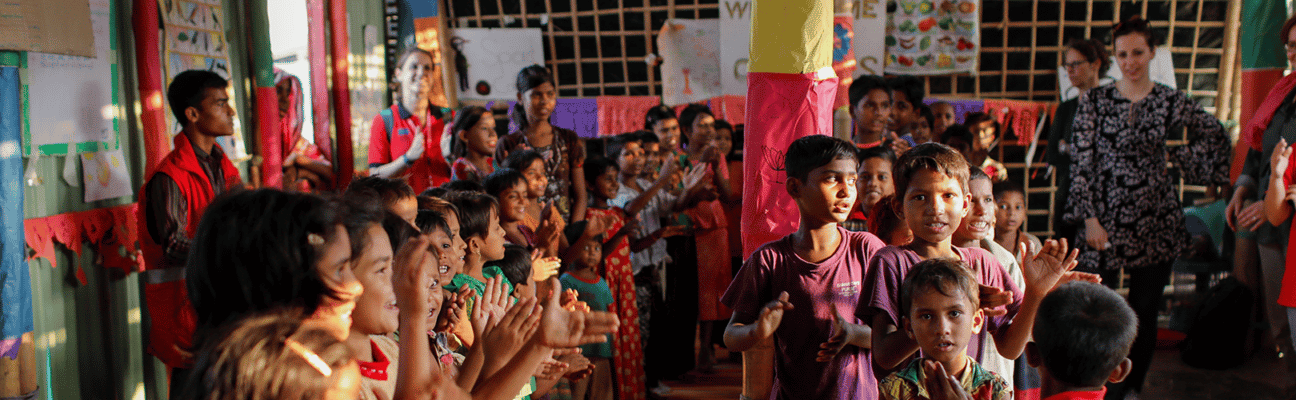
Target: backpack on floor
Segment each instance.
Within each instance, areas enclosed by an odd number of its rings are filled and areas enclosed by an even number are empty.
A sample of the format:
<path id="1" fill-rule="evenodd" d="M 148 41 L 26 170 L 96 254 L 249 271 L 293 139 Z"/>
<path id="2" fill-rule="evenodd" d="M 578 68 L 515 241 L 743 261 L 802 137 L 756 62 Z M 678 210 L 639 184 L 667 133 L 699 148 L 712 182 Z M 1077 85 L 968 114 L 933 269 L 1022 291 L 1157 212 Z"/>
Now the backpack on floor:
<path id="1" fill-rule="evenodd" d="M 1193 367 L 1207 369 L 1225 369 L 1237 366 L 1243 363 L 1248 355 L 1247 346 L 1248 336 L 1251 331 L 1251 320 L 1254 304 L 1254 299 L 1252 291 L 1232 277 L 1227 277 L 1205 292 L 1199 303 L 1186 337 L 1181 354 L 1183 362 Z"/>

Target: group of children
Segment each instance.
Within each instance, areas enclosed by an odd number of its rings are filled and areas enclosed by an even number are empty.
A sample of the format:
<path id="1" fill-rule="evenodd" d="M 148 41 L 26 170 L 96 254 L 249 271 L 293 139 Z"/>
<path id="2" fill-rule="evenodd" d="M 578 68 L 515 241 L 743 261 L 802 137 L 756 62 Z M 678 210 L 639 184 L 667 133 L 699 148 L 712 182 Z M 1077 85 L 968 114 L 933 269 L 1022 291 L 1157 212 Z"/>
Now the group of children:
<path id="1" fill-rule="evenodd" d="M 937 143 L 918 144 L 889 164 L 895 196 L 871 205 L 898 216 L 904 235 L 850 231 L 841 226 L 856 211 L 859 177 L 868 173 L 871 158 L 861 163 L 855 144 L 826 136 L 808 136 L 792 142 L 785 156 L 786 190 L 801 211 L 798 231 L 761 247 L 748 259 L 722 300 L 735 311 L 724 335 L 730 350 L 744 351 L 772 337 L 775 351 L 773 398 L 990 399 L 1037 398 L 1102 398 L 1104 383 L 1120 381 L 1129 368 L 1128 352 L 1137 324 L 1131 310 L 1116 293 L 1098 284 L 1098 276 L 1074 271 L 1076 253 L 1063 242 L 1048 240 L 1038 247 L 1023 243 L 1014 254 L 991 239 L 996 197 L 1015 202 L 1008 196 L 995 196 L 990 177 L 949 146 Z"/>

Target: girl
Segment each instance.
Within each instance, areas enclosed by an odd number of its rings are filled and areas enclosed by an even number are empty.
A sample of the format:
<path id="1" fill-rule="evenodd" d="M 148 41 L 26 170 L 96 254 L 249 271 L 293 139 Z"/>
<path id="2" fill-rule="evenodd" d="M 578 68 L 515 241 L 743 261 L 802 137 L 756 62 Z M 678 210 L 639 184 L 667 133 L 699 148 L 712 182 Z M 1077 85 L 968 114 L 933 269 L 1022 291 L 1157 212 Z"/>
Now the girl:
<path id="1" fill-rule="evenodd" d="M 716 120 L 716 143 L 720 153 L 724 155 L 725 161 L 729 171 L 729 178 L 734 195 L 733 202 L 727 205 L 725 214 L 728 226 L 728 237 L 731 263 L 730 270 L 736 274 L 742 263 L 742 250 L 740 233 L 741 211 L 741 197 L 743 185 L 743 128 L 742 123 L 735 127 L 725 120 Z"/>
<path id="2" fill-rule="evenodd" d="M 539 200 L 542 204 L 552 201 L 564 220 L 575 222 L 584 219 L 587 202 L 586 183 L 579 169 L 585 158 L 584 142 L 573 131 L 550 125 L 550 117 L 556 104 L 556 90 L 553 77 L 545 68 L 538 64 L 522 69 L 517 76 L 517 103 L 510 112 L 510 134 L 500 139 L 495 150 L 495 159 L 504 160 L 513 152 L 526 149 L 534 149 L 543 157 L 545 174 L 550 177 L 544 194 Z"/>
<path id="3" fill-rule="evenodd" d="M 730 184 L 730 174 L 715 137 L 715 118 L 708 107 L 692 103 L 682 111 L 679 119 L 684 135 L 687 153 L 677 161 L 689 170 L 688 176 L 701 172 L 702 181 L 715 185 L 718 199 L 704 201 L 685 211 L 694 232 L 697 249 L 698 320 L 701 325 L 699 336 L 704 344 L 697 356 L 697 368 L 701 371 L 708 371 L 714 362 L 714 351 L 711 345 L 714 326 L 718 323 L 723 324 L 731 312 L 718 301 L 728 287 L 733 275 L 729 253 L 728 223 L 725 214 L 725 207 L 735 204 L 737 198 Z"/>
<path id="4" fill-rule="evenodd" d="M 993 194 L 997 207 L 995 213 L 995 241 L 1014 255 L 1021 253 L 1023 243 L 1026 246 L 1024 250 L 1032 254 L 1038 252 L 1041 246 L 1041 242 L 1036 236 L 1024 231 L 1023 227 L 1026 216 L 1026 206 L 1024 196 L 1024 192 L 1021 187 L 1010 181 L 1006 180 L 993 184 Z"/>
<path id="5" fill-rule="evenodd" d="M 989 153 L 999 142 L 1001 132 L 999 123 L 986 113 L 977 112 L 969 114 L 964 125 L 971 131 L 972 135 L 970 143 L 972 147 L 967 159 L 971 165 L 979 167 L 996 182 L 1007 179 L 1007 170 L 1003 164 L 989 157 Z"/>
<path id="6" fill-rule="evenodd" d="M 500 222 L 505 232 L 507 242 L 538 250 L 547 255 L 556 255 L 558 250 L 558 235 L 561 233 L 554 229 L 551 223 L 540 224 L 543 231 L 538 232 L 523 223 L 527 217 L 526 208 L 529 202 L 527 195 L 528 190 L 526 180 L 520 172 L 512 169 L 502 169 L 492 174 L 485 180 L 486 193 L 498 199 L 500 203 Z"/>
<path id="7" fill-rule="evenodd" d="M 296 310 L 291 311 L 282 309 L 252 315 L 242 319 L 218 334 L 199 354 L 194 367 L 194 371 L 184 388 L 173 388 L 183 392 L 177 397 L 183 399 L 232 400 L 269 398 L 291 400 L 324 399 L 328 400 L 355 399 L 360 396 L 360 370 L 352 354 L 342 342 L 326 330 L 304 323 Z"/>
<path id="8" fill-rule="evenodd" d="M 434 77 L 438 75 L 433 55 L 427 51 L 414 47 L 401 54 L 395 73 L 394 84 L 397 94 L 393 105 L 372 119 L 368 160 L 371 175 L 388 178 L 407 176 L 416 194 L 430 187 L 435 187 L 450 180 L 450 168 L 442 156 L 441 137 L 450 110 L 432 104 L 429 98 L 435 84 Z"/>
<path id="9" fill-rule="evenodd" d="M 526 181 L 527 189 L 526 193 L 528 201 L 526 208 L 526 217 L 522 223 L 533 229 L 537 228 L 541 219 L 544 209 L 551 208 L 552 204 L 541 204 L 540 199 L 544 194 L 549 181 L 546 174 L 544 160 L 539 153 L 533 150 L 523 150 L 512 153 L 502 167 L 520 171 Z M 555 213 L 555 218 L 560 219 Z"/>
<path id="10" fill-rule="evenodd" d="M 499 269 L 484 270 L 485 262 L 503 259 L 504 245 L 504 232 L 499 223 L 499 206 L 493 197 L 485 194 L 466 192 L 452 197 L 450 201 L 458 208 L 460 218 L 460 227 L 459 236 L 465 241 L 467 251 L 462 272 L 456 274 L 446 286 L 447 290 L 456 291 L 465 286 L 477 293 L 483 293 L 485 289 L 485 281 L 488 276 L 500 275 Z M 468 324 L 460 324 L 455 332 L 466 345 L 471 346 L 474 342 L 474 336 Z M 471 315 L 475 305 L 469 301 L 460 320 L 466 320 L 467 315 Z"/>
<path id="11" fill-rule="evenodd" d="M 235 321 L 249 314 L 287 307 L 319 322 L 341 341 L 349 335 L 354 299 L 364 290 L 351 271 L 351 241 L 343 223 L 349 210 L 342 203 L 315 195 L 286 193 L 269 188 L 236 193 L 213 202 L 204 215 L 191 246 L 190 261 L 186 269 L 188 295 L 196 313 L 195 348 L 202 348 L 207 340 L 218 333 L 221 326 Z"/>
<path id="12" fill-rule="evenodd" d="M 451 180 L 470 180 L 480 182 L 488 175 L 494 171 L 492 155 L 498 142 L 493 114 L 482 106 L 466 106 L 460 110 L 451 128 L 453 135 L 453 141 L 451 147 L 451 159 L 453 160 Z"/>
<path id="13" fill-rule="evenodd" d="M 1108 392 L 1121 397 L 1130 391 L 1140 392 L 1155 350 L 1158 307 L 1174 261 L 1190 241 L 1173 177 L 1167 170 L 1167 160 L 1176 165 L 1187 184 L 1229 185 L 1230 140 L 1219 121 L 1182 92 L 1154 83 L 1148 73 L 1158 40 L 1146 21 L 1136 16 L 1115 26 L 1112 33 L 1114 52 L 1123 77 L 1119 82 L 1089 90 L 1080 100 L 1073 126 L 1071 189 L 1065 219 L 1081 225 L 1079 236 L 1086 240 L 1077 243 L 1083 251 L 1079 259 L 1081 269 L 1100 272 L 1108 283 L 1114 285 L 1121 270 L 1130 275 L 1128 300 L 1139 318 L 1139 333 L 1130 351 L 1133 368 L 1123 385 L 1114 385 Z M 1188 127 L 1189 144 L 1169 148 L 1165 142 Z"/>
<path id="14" fill-rule="evenodd" d="M 280 69 L 274 68 L 282 142 L 282 149 L 285 159 L 283 163 L 283 189 L 290 191 L 307 191 L 328 189 L 333 182 L 334 174 L 331 163 L 327 160 L 331 157 L 315 144 L 307 140 L 303 133 L 304 114 L 301 82 L 297 77 Z"/>

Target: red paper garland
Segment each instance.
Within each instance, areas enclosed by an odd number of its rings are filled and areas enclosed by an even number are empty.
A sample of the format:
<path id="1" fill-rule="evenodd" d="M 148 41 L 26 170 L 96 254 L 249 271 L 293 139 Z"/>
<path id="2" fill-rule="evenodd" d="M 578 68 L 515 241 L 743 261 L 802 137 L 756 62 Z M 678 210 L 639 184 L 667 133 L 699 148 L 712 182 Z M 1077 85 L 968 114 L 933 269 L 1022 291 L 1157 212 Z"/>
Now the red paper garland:
<path id="1" fill-rule="evenodd" d="M 26 244 L 32 251 L 27 259 L 46 258 L 52 267 L 57 268 L 57 260 L 54 243 L 59 243 L 76 254 L 75 260 L 79 260 L 83 244 L 88 241 L 99 256 L 103 267 L 121 269 L 122 276 L 142 270 L 142 259 L 139 252 L 137 220 L 138 202 L 127 205 L 27 219 L 24 222 Z M 77 279 L 82 284 L 86 283 L 85 273 L 74 260 Z"/>

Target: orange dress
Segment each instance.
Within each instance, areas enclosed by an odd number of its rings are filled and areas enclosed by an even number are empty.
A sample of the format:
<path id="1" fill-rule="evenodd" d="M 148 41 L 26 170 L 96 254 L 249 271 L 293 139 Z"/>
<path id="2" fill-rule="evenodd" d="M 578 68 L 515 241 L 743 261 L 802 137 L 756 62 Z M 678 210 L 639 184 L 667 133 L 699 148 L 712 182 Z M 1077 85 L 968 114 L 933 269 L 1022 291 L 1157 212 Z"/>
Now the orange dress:
<path id="1" fill-rule="evenodd" d="M 616 314 L 622 324 L 613 338 L 613 359 L 617 381 L 618 400 L 641 400 L 646 398 L 643 363 L 644 355 L 640 339 L 639 314 L 636 302 L 636 292 L 630 258 L 629 243 L 625 237 L 619 239 L 612 251 L 604 254 L 604 262 L 602 274 L 612 292 L 614 301 L 609 307 L 609 311 Z M 586 221 L 605 215 L 613 215 L 616 219 L 603 234 L 605 238 L 610 238 L 625 225 L 627 220 L 625 212 L 621 208 L 599 209 L 591 207 L 586 210 Z"/>

